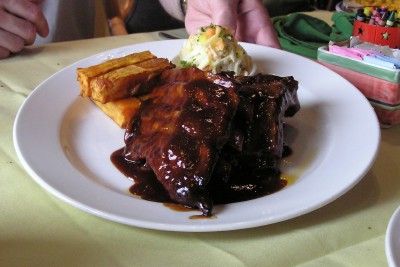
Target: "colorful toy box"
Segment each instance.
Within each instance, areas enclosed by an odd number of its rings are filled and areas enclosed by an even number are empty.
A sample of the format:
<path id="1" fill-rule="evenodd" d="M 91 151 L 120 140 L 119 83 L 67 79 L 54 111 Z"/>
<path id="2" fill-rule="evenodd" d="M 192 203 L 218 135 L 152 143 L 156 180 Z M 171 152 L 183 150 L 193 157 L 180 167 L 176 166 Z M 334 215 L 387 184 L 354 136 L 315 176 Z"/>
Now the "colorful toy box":
<path id="1" fill-rule="evenodd" d="M 331 53 L 326 45 L 326 47 L 320 47 L 318 51 L 318 61 L 322 64 L 339 74 L 350 82 L 364 94 L 373 106 L 382 127 L 389 127 L 400 123 L 400 69 L 390 69 L 378 66 L 359 60 L 354 59 Z"/>

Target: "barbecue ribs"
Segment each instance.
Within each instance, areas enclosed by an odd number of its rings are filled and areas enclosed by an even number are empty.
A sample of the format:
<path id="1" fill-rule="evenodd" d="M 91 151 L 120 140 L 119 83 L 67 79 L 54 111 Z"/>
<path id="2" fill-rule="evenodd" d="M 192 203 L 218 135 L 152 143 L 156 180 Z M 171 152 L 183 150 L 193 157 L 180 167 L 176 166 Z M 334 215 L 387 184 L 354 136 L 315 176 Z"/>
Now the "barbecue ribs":
<path id="1" fill-rule="evenodd" d="M 144 96 L 137 117 L 130 122 L 125 134 L 125 147 L 122 155 L 131 165 L 152 171 L 172 201 L 190 207 L 199 208 L 205 216 L 211 216 L 213 204 L 250 199 L 269 193 L 272 184 L 279 182 L 279 170 L 284 148 L 283 131 L 283 116 L 294 116 L 300 107 L 297 97 L 298 82 L 291 77 L 282 77 L 261 74 L 245 77 L 234 77 L 232 73 L 213 74 L 194 68 L 165 70 L 148 95 Z"/>

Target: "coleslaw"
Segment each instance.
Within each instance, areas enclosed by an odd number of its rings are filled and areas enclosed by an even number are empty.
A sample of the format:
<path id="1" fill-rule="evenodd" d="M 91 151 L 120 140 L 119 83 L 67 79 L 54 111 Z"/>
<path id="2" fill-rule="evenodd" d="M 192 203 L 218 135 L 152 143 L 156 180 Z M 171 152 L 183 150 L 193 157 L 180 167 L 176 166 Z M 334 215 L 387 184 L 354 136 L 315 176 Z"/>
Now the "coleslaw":
<path id="1" fill-rule="evenodd" d="M 216 25 L 212 24 L 207 27 L 200 28 L 198 34 L 191 34 L 184 44 L 179 54 L 179 67 L 187 67 L 194 66 L 203 70 L 218 73 L 225 71 L 233 71 L 237 75 L 249 75 L 253 69 L 253 63 L 252 58 L 248 55 L 244 49 L 237 41 L 233 35 L 232 30 Z"/>

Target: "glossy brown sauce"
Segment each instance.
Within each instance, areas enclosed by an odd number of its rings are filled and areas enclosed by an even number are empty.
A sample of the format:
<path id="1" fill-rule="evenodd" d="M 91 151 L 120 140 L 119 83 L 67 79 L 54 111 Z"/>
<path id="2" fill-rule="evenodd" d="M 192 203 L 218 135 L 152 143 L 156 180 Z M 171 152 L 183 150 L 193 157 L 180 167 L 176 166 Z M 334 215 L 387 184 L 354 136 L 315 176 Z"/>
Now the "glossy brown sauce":
<path id="1" fill-rule="evenodd" d="M 183 206 L 183 205 L 172 202 L 168 195 L 167 191 L 163 187 L 158 181 L 154 173 L 150 170 L 131 163 L 124 156 L 124 147 L 112 153 L 110 159 L 116 168 L 129 179 L 133 181 L 133 185 L 129 188 L 129 192 L 134 195 L 146 200 L 163 203 L 165 207 L 178 212 L 189 212 L 195 210 L 195 209 Z M 208 188 L 213 198 L 215 204 L 226 204 L 249 200 L 257 198 L 271 194 L 280 190 L 295 180 L 295 176 L 288 179 L 282 177 L 275 181 L 274 181 L 269 184 L 233 184 L 229 187 L 218 187 L 218 185 L 212 185 Z M 233 171 L 230 178 L 233 182 L 234 181 L 248 174 L 249 170 Z M 216 216 L 207 217 L 203 215 L 191 215 L 189 219 L 215 219 Z M 291 150 L 285 149 L 285 156 L 291 155 Z"/>
<path id="2" fill-rule="evenodd" d="M 283 144 L 283 117 L 294 115 L 300 107 L 297 97 L 298 82 L 291 77 L 283 77 L 259 74 L 254 76 L 236 77 L 208 74 L 195 68 L 163 71 L 158 85 L 153 88 L 147 100 L 142 102 L 137 118 L 128 125 L 125 134 L 125 147 L 111 154 L 111 161 L 123 174 L 133 181 L 133 185 L 129 188 L 129 192 L 146 200 L 168 203 L 178 202 L 185 206 L 200 208 L 203 215 L 190 217 L 196 219 L 211 216 L 213 205 L 240 202 L 262 197 L 279 191 L 287 185 L 288 181 L 281 177 L 280 167 L 281 159 L 291 154 L 291 150 Z M 165 204 L 171 209 L 182 211 L 174 205 Z"/>
<path id="3" fill-rule="evenodd" d="M 181 212 L 193 212 L 194 209 L 192 208 L 186 207 L 180 204 L 174 203 L 163 203 L 164 206 L 174 211 Z"/>
<path id="4" fill-rule="evenodd" d="M 175 203 L 163 203 L 164 206 L 174 211 L 181 212 L 192 212 L 196 209 L 183 206 L 183 205 Z M 197 215 L 193 215 L 189 216 L 189 219 L 194 219 L 192 220 L 201 219 L 215 219 L 218 217 L 214 215 L 210 216 L 205 216 L 202 214 L 195 214 Z M 201 212 L 200 210 L 197 211 Z"/>
<path id="5" fill-rule="evenodd" d="M 134 183 L 129 189 L 130 193 L 143 199 L 158 202 L 170 202 L 170 198 L 168 196 L 166 191 L 163 187 L 158 181 L 155 175 L 151 170 L 145 169 L 136 165 L 132 164 L 124 158 L 123 153 L 124 149 L 122 148 L 111 154 L 111 160 L 115 167 L 123 174 L 128 178 L 132 180 Z"/>

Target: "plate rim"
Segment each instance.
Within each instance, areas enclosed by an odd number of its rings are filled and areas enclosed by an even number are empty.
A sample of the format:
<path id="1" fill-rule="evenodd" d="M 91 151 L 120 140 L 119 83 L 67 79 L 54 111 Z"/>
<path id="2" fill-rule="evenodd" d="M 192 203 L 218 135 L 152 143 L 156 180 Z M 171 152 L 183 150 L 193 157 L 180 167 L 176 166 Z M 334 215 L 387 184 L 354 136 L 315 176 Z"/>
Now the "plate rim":
<path id="1" fill-rule="evenodd" d="M 137 221 L 133 223 L 128 221 L 124 218 L 119 218 L 118 216 L 106 214 L 102 211 L 86 205 L 64 194 L 57 189 L 48 184 L 32 167 L 25 158 L 18 141 L 18 123 L 20 122 L 24 107 L 31 97 L 35 97 L 34 95 L 38 88 L 42 88 L 49 80 L 58 75 L 67 69 L 88 61 L 95 58 L 102 57 L 106 54 L 115 54 L 119 51 L 137 46 L 146 46 L 146 44 L 157 44 L 169 42 L 177 44 L 183 42 L 183 40 L 168 40 L 166 41 L 155 41 L 135 44 L 116 48 L 109 50 L 84 58 L 73 63 L 56 72 L 37 86 L 29 95 L 21 106 L 14 121 L 13 134 L 14 145 L 18 158 L 31 177 L 42 187 L 46 190 L 62 200 L 75 207 L 84 211 L 105 219 L 128 225 L 151 229 L 186 232 L 205 232 L 233 230 L 249 228 L 276 223 L 300 216 L 322 207 L 338 198 L 355 186 L 368 172 L 376 158 L 378 153 L 380 142 L 380 135 L 379 124 L 375 115 L 375 123 L 377 128 L 377 136 L 373 154 L 368 165 L 356 180 L 355 178 L 351 184 L 335 195 L 328 198 L 316 205 L 310 209 L 305 209 L 293 215 L 289 214 L 282 216 L 276 220 L 271 220 L 266 224 L 256 221 L 242 225 L 243 223 L 232 224 L 228 226 L 212 225 L 199 226 L 181 225 L 177 227 L 171 227 L 162 223 L 156 223 Z M 295 57 L 299 56 L 279 49 L 279 53 L 283 52 Z M 320 66 L 334 75 L 340 76 L 327 68 Z M 346 81 L 349 85 L 361 95 L 363 95 L 352 85 Z M 258 46 L 253 44 L 240 43 L 245 46 Z"/>

